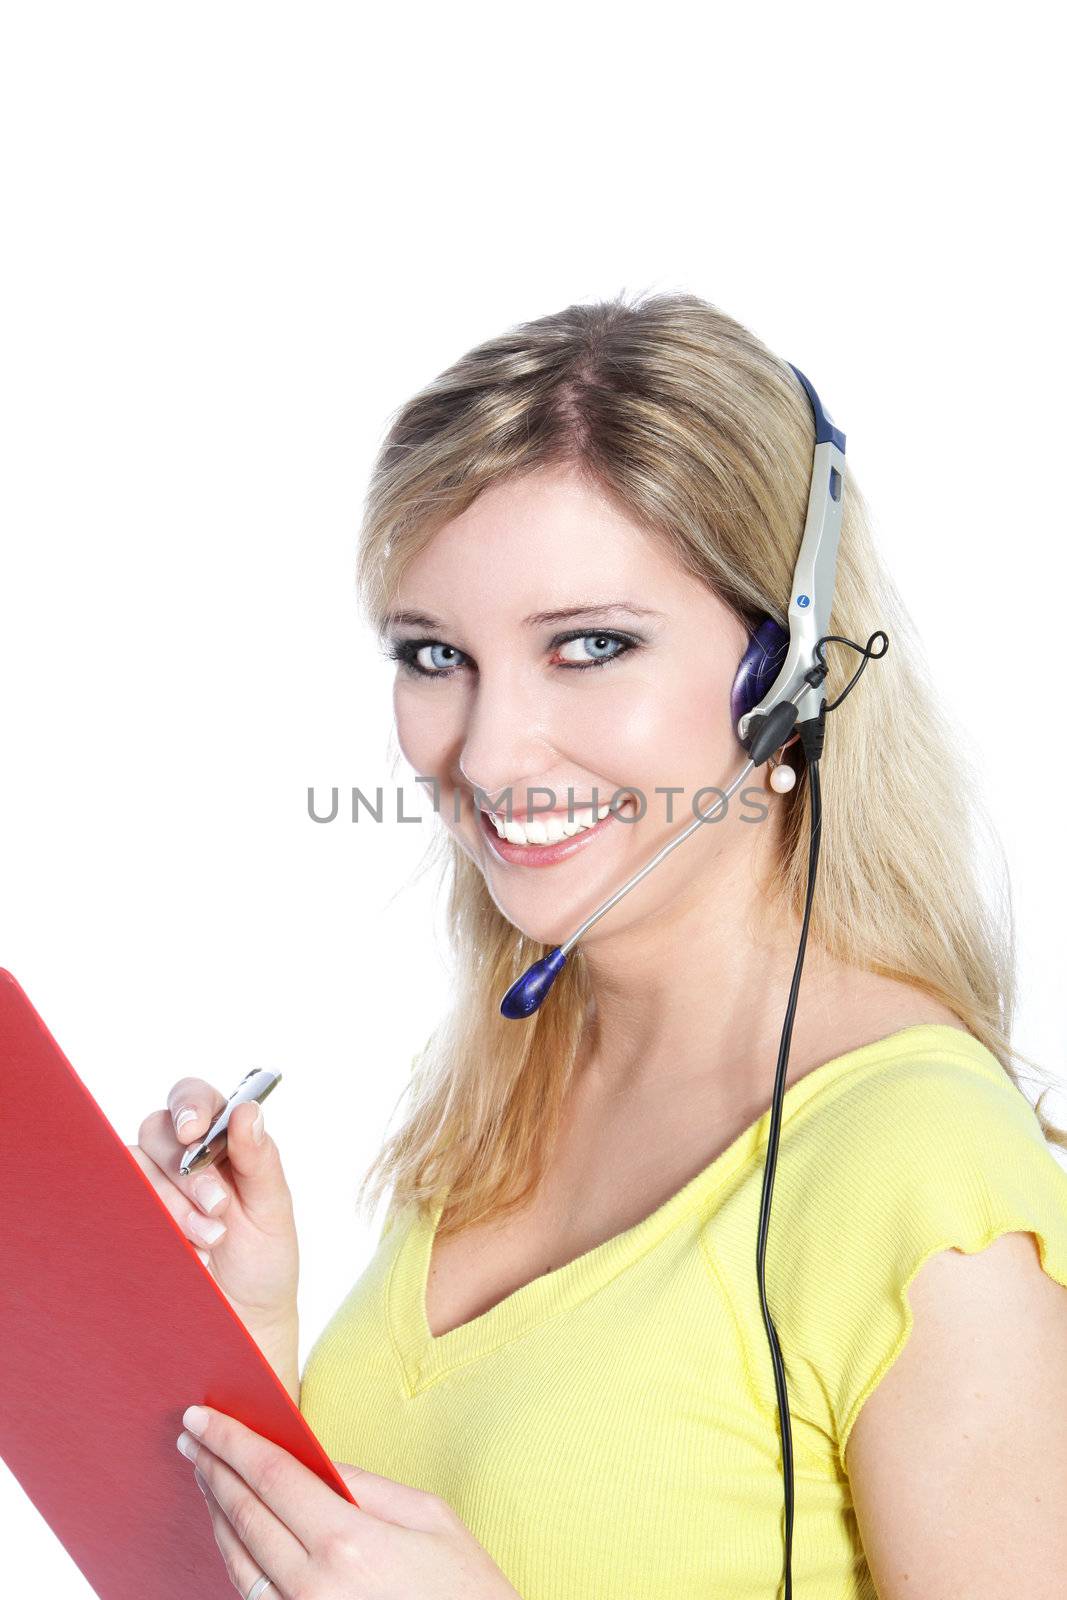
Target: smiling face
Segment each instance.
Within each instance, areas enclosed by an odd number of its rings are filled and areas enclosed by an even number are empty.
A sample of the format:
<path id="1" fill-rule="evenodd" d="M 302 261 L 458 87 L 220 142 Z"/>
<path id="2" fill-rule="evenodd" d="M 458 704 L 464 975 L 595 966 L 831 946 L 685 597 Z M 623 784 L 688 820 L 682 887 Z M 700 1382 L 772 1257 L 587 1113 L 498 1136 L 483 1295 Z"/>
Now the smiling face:
<path id="1" fill-rule="evenodd" d="M 494 902 L 510 921 L 536 941 L 559 944 L 609 895 L 718 798 L 708 787 L 727 788 L 746 761 L 730 721 L 729 690 L 749 637 L 743 624 L 709 588 L 682 569 L 665 546 L 624 515 L 573 469 L 558 467 L 484 490 L 471 507 L 440 530 L 405 572 L 385 639 L 402 654 L 393 691 L 398 743 L 415 773 L 438 781 L 441 819 L 482 871 Z M 675 915 L 717 894 L 733 876 L 752 893 L 747 869 L 757 837 L 767 833 L 744 789 L 730 798 L 725 819 L 703 825 L 596 925 L 582 943 L 609 938 L 640 922 Z M 591 801 L 615 804 L 604 820 L 554 845 L 513 826 L 508 844 L 481 808 L 495 808 L 505 826 L 509 796 L 513 821 L 581 823 Z"/>

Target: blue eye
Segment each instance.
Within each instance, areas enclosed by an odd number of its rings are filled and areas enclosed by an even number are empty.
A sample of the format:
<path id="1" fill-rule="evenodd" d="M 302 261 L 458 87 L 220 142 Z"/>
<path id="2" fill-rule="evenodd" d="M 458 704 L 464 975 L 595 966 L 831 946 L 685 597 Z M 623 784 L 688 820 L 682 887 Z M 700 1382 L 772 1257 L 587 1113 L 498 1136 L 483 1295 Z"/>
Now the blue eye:
<path id="1" fill-rule="evenodd" d="M 386 652 L 390 658 L 399 661 L 404 668 L 426 677 L 450 676 L 455 669 L 455 658 L 462 656 L 462 652 L 443 642 L 410 640 L 399 642 Z M 419 661 L 424 652 L 428 652 L 429 662 Z"/>
<path id="2" fill-rule="evenodd" d="M 414 664 L 433 678 L 438 677 L 444 672 L 452 672 L 463 652 L 452 645 L 439 645 L 433 642 L 432 645 L 420 645 L 413 657 Z"/>
<path id="3" fill-rule="evenodd" d="M 617 636 L 604 633 L 590 633 L 575 636 L 563 642 L 576 644 L 585 647 L 590 640 L 597 651 L 606 646 L 614 647 L 611 654 L 605 655 L 590 653 L 583 658 L 579 655 L 564 659 L 565 664 L 584 667 L 606 664 L 624 653 L 630 647 L 628 642 Z"/>

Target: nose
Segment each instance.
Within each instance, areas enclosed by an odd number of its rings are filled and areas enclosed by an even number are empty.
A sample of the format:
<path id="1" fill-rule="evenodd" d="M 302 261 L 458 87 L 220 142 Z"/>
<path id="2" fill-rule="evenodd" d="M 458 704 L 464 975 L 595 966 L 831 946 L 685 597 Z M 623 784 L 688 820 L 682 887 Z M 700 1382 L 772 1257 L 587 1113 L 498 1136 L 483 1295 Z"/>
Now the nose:
<path id="1" fill-rule="evenodd" d="M 543 708 L 522 692 L 514 674 L 492 680 L 482 671 L 475 692 L 471 697 L 458 765 L 461 776 L 490 806 L 497 803 L 502 791 L 510 789 L 514 806 L 525 807 L 525 788 L 540 783 L 542 774 L 551 766 L 551 745 L 542 728 Z"/>

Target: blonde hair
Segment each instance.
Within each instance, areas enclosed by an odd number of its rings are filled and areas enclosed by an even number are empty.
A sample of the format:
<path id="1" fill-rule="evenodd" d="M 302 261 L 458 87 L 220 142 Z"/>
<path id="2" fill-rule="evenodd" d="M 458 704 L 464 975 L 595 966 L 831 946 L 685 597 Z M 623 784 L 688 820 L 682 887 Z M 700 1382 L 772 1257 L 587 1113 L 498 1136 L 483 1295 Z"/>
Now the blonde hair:
<path id="1" fill-rule="evenodd" d="M 362 611 L 381 637 L 406 564 L 487 486 L 557 464 L 574 467 L 636 522 L 654 533 L 750 627 L 766 613 L 783 623 L 806 512 L 814 443 L 813 410 L 792 369 L 738 322 L 693 294 L 662 293 L 581 304 L 518 326 L 471 349 L 395 412 L 372 469 L 355 576 Z M 823 837 L 834 842 L 820 857 L 808 938 L 850 965 L 907 982 L 948 1006 L 1021 1088 L 1014 1059 L 1045 1071 L 1009 1044 L 1016 989 L 1014 919 L 1004 854 L 981 804 L 974 772 L 940 709 L 913 625 L 872 542 L 869 515 L 851 469 L 846 480 L 831 631 L 864 643 L 876 627 L 887 630 L 891 649 L 829 718 L 822 772 Z M 477 867 L 440 822 L 423 866 L 438 865 L 448 886 L 447 923 L 453 945 L 455 1005 L 413 1061 L 408 1115 L 364 1175 L 358 1200 L 371 1214 L 390 1183 L 393 1209 L 413 1203 L 425 1214 L 448 1192 L 441 1237 L 518 1207 L 534 1192 L 552 1146 L 589 1006 L 589 984 L 580 944 L 572 951 L 543 1008 L 522 1024 L 500 1016 L 499 997 L 549 947 L 529 939 L 499 912 Z M 806 782 L 784 797 L 779 875 L 764 887 L 771 903 L 801 915 L 806 891 L 810 796 Z M 859 664 L 853 652 L 830 646 L 824 693 L 833 701 Z M 984 886 L 977 872 L 980 848 L 1000 860 L 999 878 Z M 1044 1118 L 1039 1100 L 1036 1111 L 1046 1139 L 1067 1149 L 1067 1136 Z"/>

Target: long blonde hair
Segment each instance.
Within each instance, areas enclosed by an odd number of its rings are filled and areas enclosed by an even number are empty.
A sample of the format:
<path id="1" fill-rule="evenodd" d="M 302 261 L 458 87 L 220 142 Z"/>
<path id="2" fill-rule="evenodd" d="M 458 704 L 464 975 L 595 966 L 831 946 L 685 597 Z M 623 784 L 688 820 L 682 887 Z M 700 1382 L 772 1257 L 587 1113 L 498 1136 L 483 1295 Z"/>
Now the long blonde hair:
<path id="1" fill-rule="evenodd" d="M 371 473 L 355 576 L 362 611 L 381 638 L 404 568 L 446 522 L 462 513 L 487 486 L 551 465 L 574 465 L 638 524 L 653 532 L 749 626 L 766 613 L 783 623 L 806 512 L 814 439 L 812 407 L 789 365 L 731 317 L 692 294 L 662 293 L 579 305 L 520 325 L 471 349 L 394 413 Z M 1003 851 L 981 803 L 974 772 L 939 706 L 913 625 L 873 545 L 868 512 L 851 469 L 846 480 L 831 631 L 863 643 L 877 627 L 888 631 L 890 652 L 832 714 L 822 766 L 823 837 L 834 841 L 819 862 L 808 938 L 850 965 L 912 984 L 947 1005 L 1020 1086 L 1015 1060 L 1045 1070 L 1010 1047 L 1016 978 L 1014 917 Z M 550 947 L 529 939 L 499 912 L 476 866 L 440 821 L 426 863 L 444 868 L 456 1003 L 413 1061 L 408 1114 L 362 1178 L 358 1202 L 370 1213 L 391 1184 L 391 1209 L 413 1204 L 426 1214 L 448 1192 L 441 1237 L 521 1206 L 536 1188 L 552 1145 L 589 1007 L 589 984 L 580 944 L 572 951 L 543 1009 L 521 1024 L 501 1018 L 498 1001 L 510 984 Z M 806 890 L 810 795 L 805 782 L 785 797 L 779 875 L 764 887 L 773 904 L 801 915 Z M 824 693 L 832 701 L 856 668 L 852 652 L 830 648 Z M 1046 1139 L 1067 1149 L 1067 1136 L 1044 1117 L 1035 1107 Z M 999 862 L 997 878 L 983 885 L 976 866 L 981 857 Z"/>

